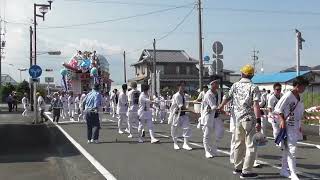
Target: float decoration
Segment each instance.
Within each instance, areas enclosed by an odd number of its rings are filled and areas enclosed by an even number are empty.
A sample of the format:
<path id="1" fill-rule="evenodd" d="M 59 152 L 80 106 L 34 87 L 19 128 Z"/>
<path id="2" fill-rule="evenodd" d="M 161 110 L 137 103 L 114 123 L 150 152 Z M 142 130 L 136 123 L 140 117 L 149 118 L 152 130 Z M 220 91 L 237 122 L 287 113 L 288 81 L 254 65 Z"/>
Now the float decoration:
<path id="1" fill-rule="evenodd" d="M 77 53 L 72 56 L 69 61 L 62 64 L 65 68 L 60 71 L 62 78 L 62 85 L 66 91 L 69 90 L 78 91 L 79 85 L 83 87 L 88 88 L 87 84 L 99 84 L 104 85 L 102 84 L 106 83 L 110 89 L 111 82 L 109 79 L 109 64 L 105 57 L 100 55 L 96 54 L 96 51 L 91 52 L 87 51 L 77 51 Z M 78 83 L 73 87 L 77 90 L 72 90 L 73 83 Z"/>

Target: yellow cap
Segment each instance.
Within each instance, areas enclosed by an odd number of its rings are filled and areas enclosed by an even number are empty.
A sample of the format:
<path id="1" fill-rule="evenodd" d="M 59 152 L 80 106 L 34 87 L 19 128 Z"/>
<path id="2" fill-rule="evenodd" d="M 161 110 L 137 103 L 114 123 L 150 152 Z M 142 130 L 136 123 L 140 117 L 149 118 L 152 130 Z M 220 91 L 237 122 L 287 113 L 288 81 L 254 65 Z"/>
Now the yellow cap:
<path id="1" fill-rule="evenodd" d="M 254 75 L 254 69 L 252 65 L 248 64 L 244 66 L 240 69 L 240 72 L 246 75 Z"/>

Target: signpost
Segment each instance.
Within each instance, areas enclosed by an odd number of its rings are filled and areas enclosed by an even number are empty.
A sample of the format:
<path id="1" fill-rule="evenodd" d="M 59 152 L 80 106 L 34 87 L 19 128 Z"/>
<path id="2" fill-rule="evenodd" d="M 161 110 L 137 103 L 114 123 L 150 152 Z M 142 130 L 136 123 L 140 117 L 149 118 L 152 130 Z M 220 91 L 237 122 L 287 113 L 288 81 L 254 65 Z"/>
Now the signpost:
<path id="1" fill-rule="evenodd" d="M 37 102 L 36 93 L 37 87 L 37 83 L 41 82 L 40 81 L 39 77 L 41 76 L 42 72 L 42 70 L 40 66 L 36 65 L 32 65 L 29 69 L 29 74 L 31 77 L 31 81 L 33 85 L 33 91 L 34 107 L 35 117 L 35 121 L 34 121 L 36 125 L 38 122 L 38 111 Z"/>
<path id="2" fill-rule="evenodd" d="M 50 88 L 49 84 L 53 82 L 54 82 L 54 78 L 52 77 L 45 77 L 45 82 L 48 83 L 47 90 L 48 88 L 48 95 L 50 95 Z"/>
<path id="3" fill-rule="evenodd" d="M 217 41 L 215 41 L 212 46 L 213 54 L 213 58 L 214 60 L 211 67 L 211 73 L 209 70 L 209 75 L 215 75 L 215 76 L 220 78 L 220 86 L 221 90 L 223 89 L 223 63 L 222 58 L 223 60 L 223 55 L 221 54 L 223 51 L 223 46 L 221 42 Z M 220 91 L 219 92 L 221 98 L 222 96 L 222 91 Z"/>
<path id="4" fill-rule="evenodd" d="M 223 51 L 223 46 L 221 42 L 217 41 L 215 41 L 212 46 L 212 49 L 214 53 L 213 56 L 214 61 L 213 62 L 211 68 L 212 72 L 208 74 L 213 75 L 215 74 L 216 76 L 223 75 L 221 74 L 223 70 L 223 61 L 222 63 L 223 55 L 221 54 Z"/>

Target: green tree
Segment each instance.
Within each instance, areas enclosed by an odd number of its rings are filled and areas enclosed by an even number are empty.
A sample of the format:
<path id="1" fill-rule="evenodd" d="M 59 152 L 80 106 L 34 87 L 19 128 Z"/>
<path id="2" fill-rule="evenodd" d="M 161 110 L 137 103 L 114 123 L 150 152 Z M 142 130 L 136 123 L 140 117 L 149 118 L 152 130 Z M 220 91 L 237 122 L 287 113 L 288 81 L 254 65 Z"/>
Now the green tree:
<path id="1" fill-rule="evenodd" d="M 28 84 L 28 82 L 24 80 L 24 81 L 18 84 L 16 88 L 16 92 L 17 92 L 18 99 L 22 99 L 24 93 L 27 93 L 29 96 L 30 92 L 29 82 Z"/>
<path id="2" fill-rule="evenodd" d="M 11 93 L 14 91 L 15 91 L 15 87 L 10 83 L 6 83 L 5 85 L 1 86 L 0 92 L 0 96 L 3 103 L 4 102 L 6 101 L 6 97 Z"/>

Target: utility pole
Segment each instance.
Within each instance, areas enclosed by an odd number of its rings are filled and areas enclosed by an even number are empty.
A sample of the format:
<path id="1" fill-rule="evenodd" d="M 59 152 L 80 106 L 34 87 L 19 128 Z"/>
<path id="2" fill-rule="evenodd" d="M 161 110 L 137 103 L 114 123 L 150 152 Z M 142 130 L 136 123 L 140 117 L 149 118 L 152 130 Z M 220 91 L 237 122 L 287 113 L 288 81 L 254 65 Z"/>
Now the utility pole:
<path id="1" fill-rule="evenodd" d="M 306 41 L 302 38 L 302 34 L 299 30 L 295 29 L 296 35 L 296 64 L 297 62 L 296 68 L 297 76 L 300 76 L 300 50 L 302 50 L 302 43 Z"/>
<path id="2" fill-rule="evenodd" d="M 32 44 L 33 33 L 32 26 L 29 27 L 30 39 L 30 52 L 29 57 L 30 55 L 29 59 L 30 57 L 30 66 L 30 68 L 29 66 L 30 69 L 33 64 L 33 42 Z M 29 94 L 30 98 L 31 110 L 32 111 L 34 110 L 33 97 L 33 84 L 32 86 L 31 81 L 29 81 L 30 86 L 30 90 Z"/>
<path id="3" fill-rule="evenodd" d="M 201 89 L 203 82 L 203 57 L 202 50 L 203 52 L 202 43 L 203 45 L 202 40 L 202 13 L 201 0 L 198 0 L 198 15 L 199 21 L 198 19 L 199 27 L 198 25 L 199 31 L 199 89 Z"/>
<path id="4" fill-rule="evenodd" d="M 257 55 L 259 54 L 259 51 L 254 49 L 253 52 L 252 61 L 253 59 L 253 65 L 255 73 L 257 72 L 256 69 L 256 67 L 258 63 L 258 59 L 259 59 Z"/>
<path id="5" fill-rule="evenodd" d="M 124 83 L 128 82 L 127 81 L 126 74 L 126 53 L 124 50 L 123 54 L 124 64 Z"/>
<path id="6" fill-rule="evenodd" d="M 1 80 L 2 74 L 1 76 L 2 70 L 1 72 L 2 69 L 2 65 L 1 67 L 2 61 L 2 37 L 1 39 L 2 33 L 2 28 L 1 23 L 2 25 L 2 19 L 0 19 L 0 88 L 2 85 L 2 81 Z"/>
<path id="7" fill-rule="evenodd" d="M 156 83 L 156 41 L 154 38 L 153 47 L 153 84 L 154 82 L 153 90 L 153 94 L 154 96 L 157 90 Z"/>

